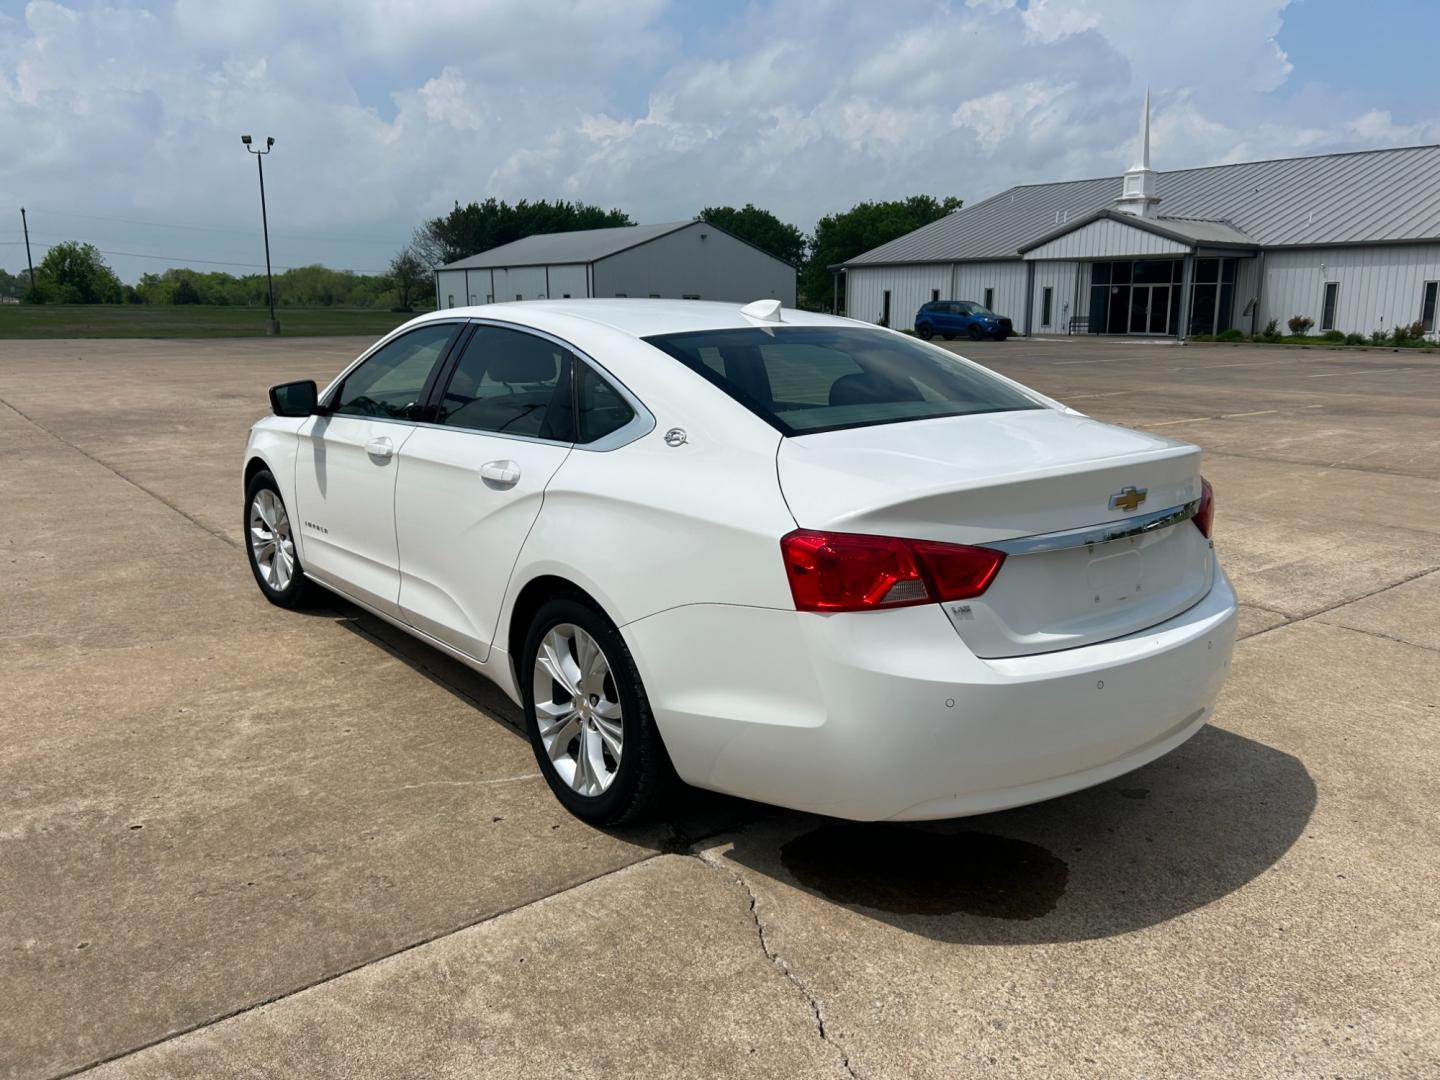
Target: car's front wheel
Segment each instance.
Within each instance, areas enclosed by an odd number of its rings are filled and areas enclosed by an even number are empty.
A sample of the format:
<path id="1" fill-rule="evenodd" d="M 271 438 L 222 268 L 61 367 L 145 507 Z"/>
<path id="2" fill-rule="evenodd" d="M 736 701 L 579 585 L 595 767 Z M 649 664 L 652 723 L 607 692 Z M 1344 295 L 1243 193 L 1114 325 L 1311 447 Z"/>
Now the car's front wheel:
<path id="1" fill-rule="evenodd" d="M 518 667 L 530 740 L 541 771 L 557 799 L 577 817 L 597 825 L 616 825 L 649 815 L 659 807 L 675 780 L 638 672 L 622 636 L 606 617 L 579 597 L 552 598 L 535 614 Z"/>
<path id="2" fill-rule="evenodd" d="M 983 335 L 981 328 L 978 324 L 972 323 L 968 329 L 968 335 L 972 341 L 980 341 Z"/>
<path id="3" fill-rule="evenodd" d="M 291 520 L 275 480 L 269 471 L 261 470 L 254 475 L 246 487 L 244 524 L 248 559 L 258 585 L 267 599 L 278 606 L 289 608 L 300 606 L 307 598 L 307 584 L 296 551 Z"/>

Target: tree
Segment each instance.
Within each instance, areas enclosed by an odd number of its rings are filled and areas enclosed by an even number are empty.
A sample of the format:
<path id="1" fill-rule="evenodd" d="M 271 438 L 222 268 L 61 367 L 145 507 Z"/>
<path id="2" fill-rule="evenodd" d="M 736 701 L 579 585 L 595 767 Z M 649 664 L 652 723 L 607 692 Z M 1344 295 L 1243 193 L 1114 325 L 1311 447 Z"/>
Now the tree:
<path id="1" fill-rule="evenodd" d="M 28 281 L 23 274 L 12 274 L 4 269 L 0 269 L 0 298 L 19 298 L 28 285 Z"/>
<path id="2" fill-rule="evenodd" d="M 807 238 L 798 228 L 782 221 L 771 212 L 747 203 L 743 208 L 723 207 L 707 207 L 700 212 L 701 219 L 784 260 L 797 268 L 801 267 L 805 259 Z"/>
<path id="3" fill-rule="evenodd" d="M 963 204 L 959 198 L 949 196 L 940 201 L 929 195 L 917 195 L 900 200 L 860 203 L 848 211 L 827 216 L 817 223 L 811 244 L 810 255 L 801 277 L 801 294 L 806 307 L 827 308 L 832 304 L 834 279 L 831 267 L 931 223 L 960 208 Z M 842 309 L 844 304 L 844 279 L 842 274 L 839 285 Z"/>
<path id="4" fill-rule="evenodd" d="M 400 250 L 392 259 L 388 268 L 388 277 L 397 297 L 399 310 L 405 312 L 413 310 L 414 299 L 423 291 L 429 278 L 429 269 L 419 255 L 415 252 L 413 244 Z"/>
<path id="5" fill-rule="evenodd" d="M 54 302 L 87 304 L 120 302 L 122 293 L 120 280 L 104 261 L 99 251 L 89 243 L 63 242 L 51 246 L 36 270 L 38 290 L 44 298 Z"/>
<path id="6" fill-rule="evenodd" d="M 596 206 L 559 200 L 555 202 L 522 200 L 512 206 L 492 197 L 481 203 L 473 202 L 462 208 L 458 202 L 449 214 L 429 220 L 422 225 L 418 255 L 433 267 L 458 260 L 528 236 L 588 229 L 634 225 L 628 215 L 617 209 L 606 211 Z"/>
<path id="7" fill-rule="evenodd" d="M 200 304 L 202 301 L 200 293 L 195 284 L 189 277 L 179 279 L 171 293 L 171 303 L 178 305 L 187 305 Z"/>

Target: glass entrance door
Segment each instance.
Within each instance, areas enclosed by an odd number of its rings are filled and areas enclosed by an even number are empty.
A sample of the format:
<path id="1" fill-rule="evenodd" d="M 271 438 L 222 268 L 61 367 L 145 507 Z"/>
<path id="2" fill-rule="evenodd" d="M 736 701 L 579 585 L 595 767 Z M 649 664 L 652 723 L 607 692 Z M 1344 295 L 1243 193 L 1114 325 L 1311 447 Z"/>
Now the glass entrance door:
<path id="1" fill-rule="evenodd" d="M 1167 335 L 1169 331 L 1171 285 L 1136 285 L 1131 286 L 1128 332 L 1132 334 L 1144 334 Z"/>

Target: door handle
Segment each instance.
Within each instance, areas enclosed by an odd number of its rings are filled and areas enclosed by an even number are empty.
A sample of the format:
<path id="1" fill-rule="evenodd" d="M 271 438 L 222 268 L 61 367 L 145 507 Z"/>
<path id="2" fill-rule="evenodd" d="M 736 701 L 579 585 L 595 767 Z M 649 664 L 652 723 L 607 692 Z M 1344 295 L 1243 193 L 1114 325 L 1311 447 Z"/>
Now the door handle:
<path id="1" fill-rule="evenodd" d="M 366 452 L 373 458 L 384 460 L 390 459 L 393 454 L 393 444 L 388 437 L 381 436 L 369 440 L 366 444 Z"/>
<path id="2" fill-rule="evenodd" d="M 498 460 L 485 463 L 479 470 L 481 478 L 487 482 L 502 486 L 513 486 L 520 479 L 520 466 L 512 460 Z"/>

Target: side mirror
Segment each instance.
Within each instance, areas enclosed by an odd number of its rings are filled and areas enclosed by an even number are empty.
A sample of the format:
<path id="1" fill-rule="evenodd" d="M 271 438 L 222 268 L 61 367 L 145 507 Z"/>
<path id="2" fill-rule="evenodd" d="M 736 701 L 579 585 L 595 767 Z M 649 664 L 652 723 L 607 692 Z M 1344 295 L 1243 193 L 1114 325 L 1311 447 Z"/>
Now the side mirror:
<path id="1" fill-rule="evenodd" d="M 274 385 L 269 390 L 272 411 L 275 415 L 283 417 L 306 417 L 315 414 L 318 394 L 317 385 L 312 379 Z"/>

